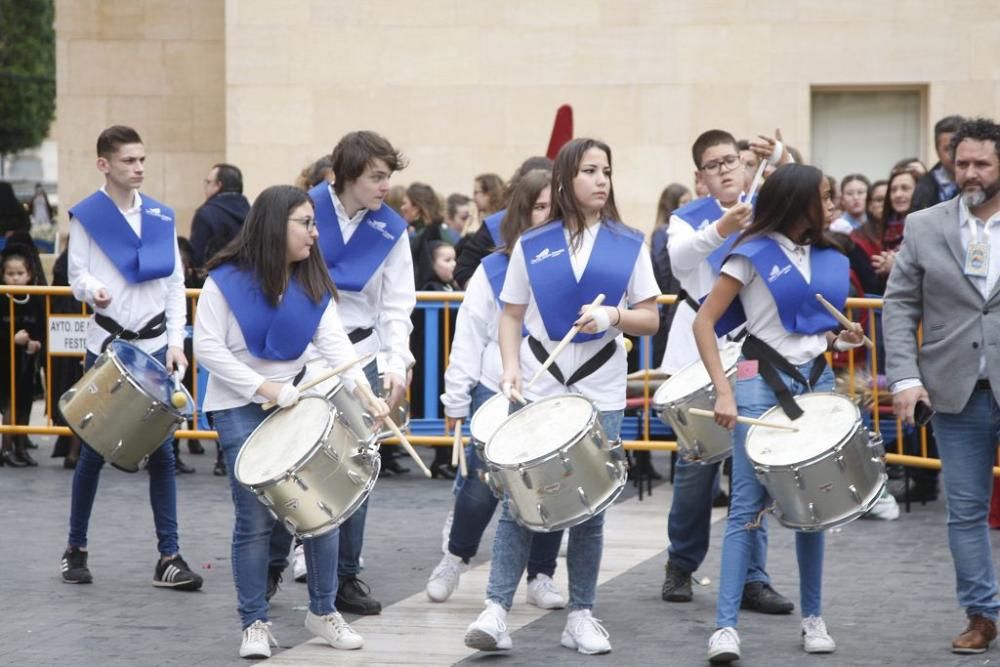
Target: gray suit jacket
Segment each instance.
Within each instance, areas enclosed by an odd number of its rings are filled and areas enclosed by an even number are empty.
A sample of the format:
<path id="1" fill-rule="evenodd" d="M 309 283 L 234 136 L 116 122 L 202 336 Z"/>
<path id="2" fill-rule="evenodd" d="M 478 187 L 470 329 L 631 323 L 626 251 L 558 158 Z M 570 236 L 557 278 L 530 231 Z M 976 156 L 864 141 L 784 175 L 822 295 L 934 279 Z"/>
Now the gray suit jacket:
<path id="1" fill-rule="evenodd" d="M 987 371 L 996 400 L 1000 398 L 1000 279 L 985 300 L 971 279 L 964 274 L 965 250 L 960 237 L 959 206 L 957 197 L 928 209 L 910 214 L 906 219 L 905 239 L 889 278 L 885 298 L 883 321 L 887 366 L 887 378 L 890 384 L 909 378 L 919 378 L 926 387 L 935 410 L 946 413 L 960 413 L 970 398 L 979 374 L 980 355 L 985 351 Z M 917 347 L 917 326 L 923 321 L 923 343 Z"/>

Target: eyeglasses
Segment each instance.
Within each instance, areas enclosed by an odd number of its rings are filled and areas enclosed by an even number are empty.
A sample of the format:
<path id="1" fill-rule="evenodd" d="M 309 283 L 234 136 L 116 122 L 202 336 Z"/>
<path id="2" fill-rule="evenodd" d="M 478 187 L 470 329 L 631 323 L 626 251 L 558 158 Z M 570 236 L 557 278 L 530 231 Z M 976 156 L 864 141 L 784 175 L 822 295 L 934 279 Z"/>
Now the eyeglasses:
<path id="1" fill-rule="evenodd" d="M 291 222 L 295 222 L 304 225 L 306 228 L 306 230 L 311 232 L 317 228 L 317 223 L 316 219 L 311 217 L 299 218 L 291 218 L 287 219 Z"/>
<path id="2" fill-rule="evenodd" d="M 735 169 L 741 162 L 739 155 L 728 155 L 721 158 L 715 159 L 703 164 L 700 168 L 704 173 L 711 174 L 720 173 L 722 166 L 725 166 L 727 171 Z"/>

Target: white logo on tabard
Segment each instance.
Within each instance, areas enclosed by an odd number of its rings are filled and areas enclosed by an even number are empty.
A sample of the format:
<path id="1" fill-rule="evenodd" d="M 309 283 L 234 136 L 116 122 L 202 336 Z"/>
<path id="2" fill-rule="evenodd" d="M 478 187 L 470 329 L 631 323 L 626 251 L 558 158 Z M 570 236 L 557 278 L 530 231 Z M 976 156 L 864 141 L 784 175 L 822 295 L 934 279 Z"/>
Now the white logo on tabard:
<path id="1" fill-rule="evenodd" d="M 530 263 L 533 265 L 549 259 L 557 257 L 565 252 L 565 249 L 559 249 L 553 252 L 546 247 L 532 258 Z"/>
<path id="2" fill-rule="evenodd" d="M 144 209 L 146 213 L 167 222 L 171 222 L 172 218 L 162 213 L 161 209 L 158 207 Z"/>
<path id="3" fill-rule="evenodd" d="M 767 279 L 769 283 L 773 283 L 783 275 L 789 272 L 792 268 L 790 264 L 780 268 L 776 265 L 772 265 L 772 268 L 769 274 Z"/>
<path id="4" fill-rule="evenodd" d="M 367 220 L 368 224 L 374 229 L 379 232 L 382 236 L 388 240 L 394 240 L 395 238 L 391 233 L 387 231 L 387 223 L 382 221 L 374 220 Z"/>

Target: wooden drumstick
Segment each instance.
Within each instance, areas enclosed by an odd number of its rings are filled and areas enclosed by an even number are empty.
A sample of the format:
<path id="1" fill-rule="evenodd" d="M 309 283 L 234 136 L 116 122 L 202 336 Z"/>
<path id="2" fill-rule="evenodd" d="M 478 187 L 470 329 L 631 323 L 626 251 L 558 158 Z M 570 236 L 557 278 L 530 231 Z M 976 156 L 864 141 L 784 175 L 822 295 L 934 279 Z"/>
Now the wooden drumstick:
<path id="1" fill-rule="evenodd" d="M 578 334 L 582 327 L 581 325 L 574 325 L 550 354 L 540 368 L 531 379 L 527 385 L 527 389 L 531 387 L 551 365 L 575 336 Z M 589 314 L 595 308 L 600 306 L 603 302 L 605 298 L 605 294 L 599 294 L 595 299 L 587 308 L 581 318 Z"/>
<path id="2" fill-rule="evenodd" d="M 451 464 L 454 468 L 459 465 L 460 453 L 462 449 L 462 419 L 458 418 L 455 423 L 452 455 Z"/>
<path id="3" fill-rule="evenodd" d="M 817 293 L 816 298 L 833 317 L 844 327 L 850 329 L 856 324 L 849 319 L 834 306 L 824 298 L 821 294 Z M 872 340 L 865 335 L 864 338 L 864 344 L 870 349 L 874 350 L 874 344 Z"/>
<path id="4" fill-rule="evenodd" d="M 429 479 L 432 477 L 431 471 L 427 468 L 405 436 L 400 430 L 391 417 L 387 416 L 382 421 L 399 441 L 399 443 Z M 371 402 L 375 402 L 376 398 L 367 384 L 359 383 L 358 386 L 366 396 L 366 399 Z"/>
<path id="5" fill-rule="evenodd" d="M 468 478 L 468 472 L 467 463 L 464 446 L 462 446 L 461 442 L 461 438 L 459 438 L 459 469 L 461 474 L 464 478 Z"/>
<path id="6" fill-rule="evenodd" d="M 334 376 L 342 373 L 357 364 L 366 362 L 372 358 L 375 354 L 367 354 L 337 367 L 321 373 L 319 375 L 297 387 L 300 393 L 309 389 L 325 381 Z M 277 405 L 277 401 L 269 401 L 261 405 L 264 410 L 268 410 Z"/>
<path id="7" fill-rule="evenodd" d="M 764 159 L 760 164 L 755 175 L 749 190 L 743 201 L 745 203 L 753 204 L 753 197 L 762 181 L 764 172 L 768 164 L 768 159 Z"/>
<path id="8" fill-rule="evenodd" d="M 794 432 L 799 432 L 796 427 L 748 417 L 738 416 L 736 422 L 752 425 Z M 690 414 L 701 417 L 710 418 L 714 418 L 715 414 L 713 411 L 696 408 L 688 408 L 687 411 Z"/>

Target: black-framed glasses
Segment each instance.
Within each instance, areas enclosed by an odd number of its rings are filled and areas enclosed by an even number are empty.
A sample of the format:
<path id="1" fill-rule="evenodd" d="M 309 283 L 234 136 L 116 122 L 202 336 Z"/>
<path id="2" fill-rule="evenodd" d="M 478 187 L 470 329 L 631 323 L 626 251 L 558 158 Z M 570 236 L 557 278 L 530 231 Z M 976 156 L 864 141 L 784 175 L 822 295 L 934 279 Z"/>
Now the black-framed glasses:
<path id="1" fill-rule="evenodd" d="M 310 217 L 298 218 L 290 217 L 288 220 L 291 222 L 295 222 L 301 224 L 305 226 L 307 231 L 311 231 L 315 230 L 317 226 L 317 222 L 315 218 Z"/>
<path id="2" fill-rule="evenodd" d="M 728 172 L 734 169 L 741 164 L 741 160 L 738 155 L 732 154 L 707 162 L 700 167 L 703 172 L 710 174 L 715 174 L 720 172 L 723 165 Z"/>

